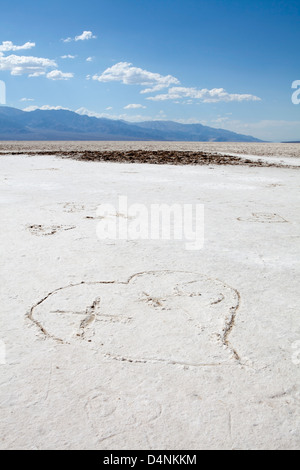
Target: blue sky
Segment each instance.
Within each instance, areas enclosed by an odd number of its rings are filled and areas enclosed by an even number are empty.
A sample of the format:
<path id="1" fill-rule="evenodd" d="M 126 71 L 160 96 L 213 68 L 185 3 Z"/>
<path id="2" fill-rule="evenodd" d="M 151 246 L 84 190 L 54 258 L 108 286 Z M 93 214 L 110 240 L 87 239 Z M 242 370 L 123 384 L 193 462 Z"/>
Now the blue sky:
<path id="1" fill-rule="evenodd" d="M 6 105 L 26 109 L 37 107 L 61 107 L 88 114 L 123 119 L 131 121 L 157 119 L 175 120 L 186 123 L 195 122 L 236 131 L 268 140 L 300 140 L 300 106 L 292 103 L 292 83 L 300 78 L 299 46 L 300 42 L 300 1 L 242 0 L 129 0 L 45 1 L 41 0 L 19 1 L 12 0 L 1 5 L 0 28 L 0 79 L 6 83 L 7 93 Z"/>

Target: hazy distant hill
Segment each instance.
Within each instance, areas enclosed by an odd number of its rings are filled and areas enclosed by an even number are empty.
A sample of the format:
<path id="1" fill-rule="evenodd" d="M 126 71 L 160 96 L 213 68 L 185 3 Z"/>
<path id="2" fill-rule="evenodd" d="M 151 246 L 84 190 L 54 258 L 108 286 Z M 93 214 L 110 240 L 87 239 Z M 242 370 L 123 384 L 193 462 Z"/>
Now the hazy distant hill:
<path id="1" fill-rule="evenodd" d="M 217 129 L 197 124 L 182 124 L 170 121 L 154 121 L 135 123 L 130 123 L 125 121 L 91 117 L 80 115 L 74 112 L 65 110 L 52 110 L 48 111 L 40 110 L 25 112 L 15 108 L 0 106 L 0 140 L 111 140 L 171 141 L 204 141 L 227 142 L 233 141 L 238 142 L 261 142 L 253 137 L 240 134 L 221 129 Z"/>

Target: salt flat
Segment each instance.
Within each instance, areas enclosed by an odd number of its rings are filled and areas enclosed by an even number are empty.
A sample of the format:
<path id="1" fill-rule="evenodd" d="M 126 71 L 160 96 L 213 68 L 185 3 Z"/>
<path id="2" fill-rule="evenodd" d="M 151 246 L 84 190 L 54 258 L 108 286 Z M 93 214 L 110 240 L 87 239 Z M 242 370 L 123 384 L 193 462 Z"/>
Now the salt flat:
<path id="1" fill-rule="evenodd" d="M 93 151 L 107 151 L 118 150 L 123 151 L 134 150 L 162 150 L 185 151 L 204 152 L 228 154 L 238 154 L 262 156 L 283 157 L 300 157 L 300 143 L 251 143 L 229 142 L 162 142 L 152 141 L 148 142 L 142 141 L 70 141 L 0 141 L 0 153 L 7 152 L 25 152 L 33 151 L 37 152 L 66 151 L 80 151 L 84 150 Z"/>
<path id="2" fill-rule="evenodd" d="M 299 320 L 299 169 L 232 166 L 176 166 L 72 161 L 46 156 L 0 156 L 1 177 L 0 204 L 2 226 L 1 237 L 1 340 L 7 352 L 0 366 L 1 449 L 297 449 L 300 443 L 299 412 L 300 331 Z M 98 204 L 116 203 L 119 195 L 128 196 L 128 203 L 205 204 L 205 244 L 201 251 L 187 251 L 183 240 L 98 240 L 96 233 Z M 294 152 L 272 151 L 274 155 L 298 158 Z M 217 148 L 222 152 L 244 153 L 238 145 L 229 149 Z"/>

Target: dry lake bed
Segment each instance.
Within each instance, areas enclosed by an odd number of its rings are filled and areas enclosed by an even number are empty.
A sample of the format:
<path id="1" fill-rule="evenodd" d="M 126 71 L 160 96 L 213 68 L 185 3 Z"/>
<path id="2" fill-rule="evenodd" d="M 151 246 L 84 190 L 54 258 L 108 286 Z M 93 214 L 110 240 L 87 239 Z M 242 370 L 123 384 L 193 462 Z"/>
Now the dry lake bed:
<path id="1" fill-rule="evenodd" d="M 300 144 L 140 143 L 47 143 L 1 142 L 0 147 L 1 280 L 0 351 L 0 449 L 298 449 L 300 444 L 300 393 L 299 256 L 300 242 L 299 181 Z M 119 196 L 125 196 L 130 204 L 204 205 L 204 246 L 198 250 L 187 250 L 185 240 L 100 239 L 96 229 L 103 220 L 96 207 L 109 203 L 117 205 Z M 82 152 L 87 151 L 182 151 L 241 156 L 252 162 L 247 164 L 164 165 L 76 160 L 48 154 L 52 152 Z M 123 220 L 127 215 L 119 210 L 112 218 Z"/>

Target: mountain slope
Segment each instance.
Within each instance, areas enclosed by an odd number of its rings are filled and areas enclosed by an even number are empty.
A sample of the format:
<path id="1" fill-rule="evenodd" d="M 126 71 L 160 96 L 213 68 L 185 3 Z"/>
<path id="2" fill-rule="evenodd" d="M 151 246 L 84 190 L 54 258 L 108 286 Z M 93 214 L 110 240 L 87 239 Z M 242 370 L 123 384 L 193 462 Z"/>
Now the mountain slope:
<path id="1" fill-rule="evenodd" d="M 64 110 L 38 110 L 27 112 L 18 109 L 0 106 L 0 140 L 105 140 L 176 141 L 210 141 L 260 142 L 253 137 L 234 133 L 226 130 L 213 128 L 199 124 L 182 124 L 170 121 L 154 121 L 135 123 L 130 123 L 125 121 L 91 117 Z"/>
<path id="2" fill-rule="evenodd" d="M 254 138 L 255 137 L 238 134 L 227 130 L 214 128 L 198 124 L 183 124 L 171 121 L 146 121 L 148 122 L 136 123 L 137 126 L 155 130 L 159 129 L 164 132 L 167 139 L 174 140 L 171 138 L 175 135 L 179 136 L 188 133 L 190 137 L 190 141 L 238 141 L 250 141 L 248 142 L 260 141 Z"/>

